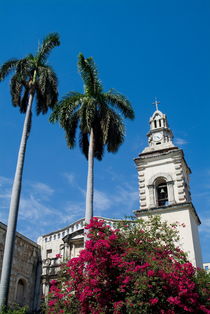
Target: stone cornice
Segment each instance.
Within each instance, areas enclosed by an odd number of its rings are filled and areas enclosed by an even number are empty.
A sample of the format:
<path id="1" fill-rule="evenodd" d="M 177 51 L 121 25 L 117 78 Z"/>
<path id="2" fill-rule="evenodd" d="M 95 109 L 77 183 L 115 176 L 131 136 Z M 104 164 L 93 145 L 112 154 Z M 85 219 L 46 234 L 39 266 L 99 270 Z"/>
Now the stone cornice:
<path id="1" fill-rule="evenodd" d="M 161 158 L 162 159 L 168 157 L 175 157 L 176 159 L 176 156 L 183 160 L 190 174 L 191 172 L 191 170 L 188 165 L 185 159 L 183 150 L 178 148 L 179 147 L 173 147 L 169 148 L 163 149 L 157 151 L 153 151 L 139 154 L 139 156 L 133 159 L 136 164 L 138 168 L 139 165 L 143 166 L 142 165 L 146 166 L 145 163 L 149 162 L 156 159 L 157 160 Z"/>
<path id="2" fill-rule="evenodd" d="M 35 247 L 41 248 L 39 247 L 41 246 L 32 240 L 23 235 L 18 232 L 16 232 L 16 237 L 17 237 L 24 241 L 29 243 Z M 0 222 L 0 228 L 1 228 L 6 231 L 7 229 L 7 225 L 3 224 L 5 223 Z"/>
<path id="3" fill-rule="evenodd" d="M 143 209 L 135 210 L 133 211 L 136 216 L 142 216 L 150 214 L 156 214 L 169 213 L 173 211 L 178 211 L 190 209 L 191 211 L 195 217 L 199 225 L 201 224 L 200 218 L 199 217 L 192 203 L 193 202 L 187 202 L 185 203 L 179 203 L 166 206 L 150 208 L 151 209 Z"/>

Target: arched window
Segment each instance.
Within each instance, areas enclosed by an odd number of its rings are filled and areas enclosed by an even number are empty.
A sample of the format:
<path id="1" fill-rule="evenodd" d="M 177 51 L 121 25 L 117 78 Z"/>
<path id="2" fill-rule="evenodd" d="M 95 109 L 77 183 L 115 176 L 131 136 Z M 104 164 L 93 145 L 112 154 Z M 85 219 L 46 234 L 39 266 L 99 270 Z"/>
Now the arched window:
<path id="1" fill-rule="evenodd" d="M 160 206 L 167 206 L 168 204 L 168 195 L 167 182 L 162 178 L 160 179 L 156 182 L 156 189 L 157 205 Z"/>
<path id="2" fill-rule="evenodd" d="M 174 193 L 174 182 L 172 176 L 168 173 L 163 172 L 159 172 L 151 177 L 148 181 L 148 187 L 149 197 L 148 201 L 149 205 L 149 208 L 153 208 L 158 207 L 171 205 L 176 203 Z"/>
<path id="3" fill-rule="evenodd" d="M 23 279 L 19 279 L 17 285 L 16 300 L 17 304 L 19 304 L 21 306 L 25 305 L 25 281 Z"/>

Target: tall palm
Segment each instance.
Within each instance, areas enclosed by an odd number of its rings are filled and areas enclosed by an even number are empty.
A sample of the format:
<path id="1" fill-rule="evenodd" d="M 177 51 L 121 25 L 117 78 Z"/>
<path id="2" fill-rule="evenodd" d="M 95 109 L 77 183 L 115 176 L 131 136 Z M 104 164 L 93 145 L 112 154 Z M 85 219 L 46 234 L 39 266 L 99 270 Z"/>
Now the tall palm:
<path id="1" fill-rule="evenodd" d="M 54 122 L 58 121 L 65 131 L 67 143 L 70 149 L 75 146 L 76 138 L 76 134 L 77 126 L 79 129 L 79 144 L 82 151 L 88 160 L 88 168 L 85 217 L 85 222 L 88 223 L 93 216 L 93 176 L 94 158 L 101 160 L 106 146 L 108 152 L 116 152 L 124 140 L 125 132 L 123 118 L 134 119 L 134 112 L 128 100 L 122 95 L 112 90 L 104 92 L 100 81 L 98 75 L 95 63 L 91 57 L 86 59 L 80 53 L 78 60 L 78 65 L 79 71 L 84 82 L 84 93 L 71 92 L 64 97 L 55 107 L 53 112 L 50 117 L 50 121 Z"/>
<path id="2" fill-rule="evenodd" d="M 21 113 L 26 113 L 23 128 L 22 135 L 17 162 L 16 170 L 12 190 L 10 207 L 7 231 L 2 269 L 0 292 L 0 306 L 7 305 L 12 262 L 15 239 L 16 228 L 20 197 L 22 177 L 24 162 L 27 140 L 29 136 L 31 126 L 32 110 L 32 105 L 34 97 L 36 97 L 36 111 L 37 115 L 46 113 L 49 107 L 52 108 L 57 101 L 57 78 L 52 68 L 47 63 L 47 58 L 52 49 L 60 44 L 59 37 L 57 33 L 51 33 L 43 40 L 42 44 L 35 55 L 30 54 L 25 58 L 18 60 L 16 59 L 10 60 L 2 65 L 0 69 L 0 80 L 3 80 L 6 76 L 12 72 L 14 72 L 10 82 L 12 100 L 12 104 L 19 107 Z"/>

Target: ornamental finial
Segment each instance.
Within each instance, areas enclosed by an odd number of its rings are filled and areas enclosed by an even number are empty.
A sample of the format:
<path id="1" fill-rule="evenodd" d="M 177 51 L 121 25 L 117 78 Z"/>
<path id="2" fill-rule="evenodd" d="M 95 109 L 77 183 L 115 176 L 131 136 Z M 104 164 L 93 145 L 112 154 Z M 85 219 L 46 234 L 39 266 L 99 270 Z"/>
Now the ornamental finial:
<path id="1" fill-rule="evenodd" d="M 156 110 L 158 110 L 158 104 L 160 104 L 160 101 L 157 101 L 157 97 L 155 97 L 155 100 L 152 104 L 156 106 Z"/>

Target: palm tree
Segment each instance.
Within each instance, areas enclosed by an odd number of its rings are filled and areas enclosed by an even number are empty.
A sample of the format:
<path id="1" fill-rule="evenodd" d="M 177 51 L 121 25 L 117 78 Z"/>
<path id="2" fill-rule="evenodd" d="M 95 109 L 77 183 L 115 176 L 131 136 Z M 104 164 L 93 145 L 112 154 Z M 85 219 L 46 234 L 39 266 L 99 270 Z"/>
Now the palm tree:
<path id="1" fill-rule="evenodd" d="M 94 158 L 102 161 L 105 145 L 108 152 L 116 152 L 124 140 L 125 132 L 124 122 L 122 117 L 134 119 L 134 112 L 128 100 L 122 95 L 112 90 L 103 93 L 102 85 L 99 79 L 95 63 L 91 57 L 86 59 L 81 53 L 78 58 L 78 65 L 79 71 L 84 82 L 84 93 L 71 92 L 64 97 L 55 107 L 50 117 L 50 122 L 54 122 L 59 121 L 61 126 L 65 131 L 67 144 L 71 150 L 75 146 L 76 138 L 76 134 L 77 126 L 79 129 L 79 144 L 82 151 L 88 160 L 88 168 L 85 217 L 85 222 L 88 223 L 93 216 L 93 178 Z"/>
<path id="2" fill-rule="evenodd" d="M 17 162 L 11 197 L 10 207 L 7 231 L 5 245 L 1 279 L 0 294 L 0 308 L 5 305 L 7 305 L 8 300 L 9 286 L 15 238 L 16 227 L 18 214 L 22 177 L 27 140 L 30 132 L 32 115 L 32 105 L 34 97 L 36 97 L 36 111 L 37 115 L 46 113 L 49 107 L 52 108 L 57 101 L 58 92 L 57 91 L 57 80 L 56 75 L 51 67 L 47 63 L 47 57 L 53 48 L 60 45 L 59 36 L 55 33 L 51 33 L 43 40 L 42 44 L 35 55 L 30 54 L 25 58 L 18 60 L 16 59 L 10 60 L 2 65 L 0 69 L 0 81 L 2 81 L 6 76 L 12 72 L 14 72 L 10 82 L 12 100 L 12 104 L 19 107 L 21 113 L 26 113 L 23 128 L 22 135 Z"/>

